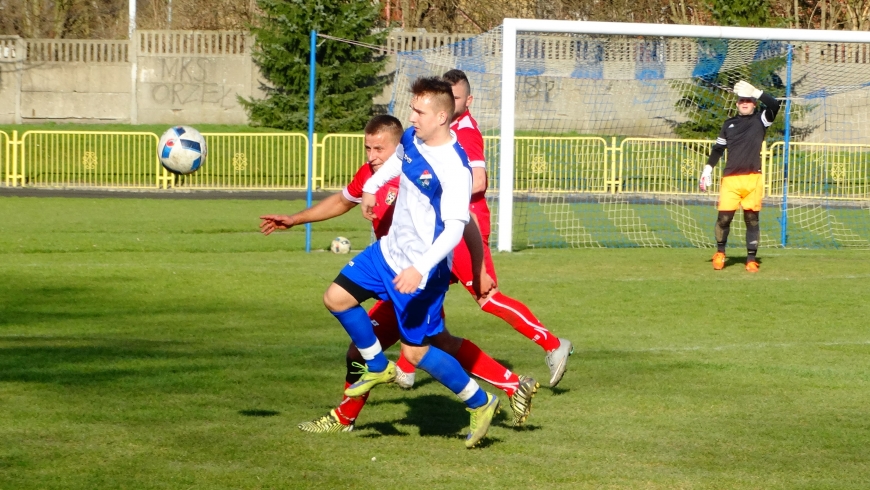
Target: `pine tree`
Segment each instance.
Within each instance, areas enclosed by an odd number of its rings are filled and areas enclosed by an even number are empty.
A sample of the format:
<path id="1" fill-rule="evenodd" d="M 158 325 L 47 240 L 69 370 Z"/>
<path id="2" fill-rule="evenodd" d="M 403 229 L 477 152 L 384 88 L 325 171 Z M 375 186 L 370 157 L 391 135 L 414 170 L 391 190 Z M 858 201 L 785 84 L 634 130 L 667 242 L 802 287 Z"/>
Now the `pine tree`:
<path id="1" fill-rule="evenodd" d="M 737 98 L 730 90 L 735 82 L 742 79 L 774 97 L 781 98 L 785 97 L 785 86 L 779 74 L 786 69 L 785 44 L 777 42 L 763 41 L 756 44 L 756 61 L 731 71 L 723 72 L 717 71 L 728 51 L 729 41 L 718 39 L 703 39 L 698 42 L 706 58 L 699 63 L 691 83 L 678 81 L 673 84 L 681 93 L 681 98 L 676 104 L 676 109 L 688 119 L 682 122 L 669 121 L 678 137 L 690 139 L 716 139 L 724 121 L 737 114 L 736 104 Z M 798 141 L 812 132 L 816 127 L 794 127 L 795 123 L 802 122 L 818 105 L 792 106 L 791 121 L 791 138 Z M 766 134 L 768 140 L 782 139 L 785 133 L 784 103 L 780 115 Z M 796 92 L 806 77 L 792 80 L 792 92 Z"/>
<path id="2" fill-rule="evenodd" d="M 374 30 L 380 16 L 377 2 L 354 0 L 256 0 L 263 14 L 259 20 L 259 26 L 251 29 L 256 38 L 252 57 L 268 83 L 261 83 L 261 87 L 266 93 L 266 99 L 240 99 L 254 125 L 289 130 L 305 130 L 308 125 L 310 33 L 312 29 L 323 34 L 373 45 L 382 45 L 386 32 Z M 373 98 L 382 92 L 387 77 L 381 74 L 387 58 L 367 48 L 343 42 L 318 38 L 316 54 L 315 130 L 319 132 L 360 131 L 373 113 Z"/>

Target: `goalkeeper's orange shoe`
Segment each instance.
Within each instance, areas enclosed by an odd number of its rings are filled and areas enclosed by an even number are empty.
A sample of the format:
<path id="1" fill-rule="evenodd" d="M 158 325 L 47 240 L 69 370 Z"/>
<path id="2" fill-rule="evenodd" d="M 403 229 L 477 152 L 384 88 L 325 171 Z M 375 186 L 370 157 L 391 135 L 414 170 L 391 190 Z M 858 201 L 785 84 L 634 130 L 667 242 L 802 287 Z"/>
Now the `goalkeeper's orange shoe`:
<path id="1" fill-rule="evenodd" d="M 717 251 L 712 258 L 713 268 L 715 270 L 720 270 L 724 269 L 726 256 L 725 253 Z"/>
<path id="2" fill-rule="evenodd" d="M 759 271 L 759 266 L 758 262 L 754 261 L 749 261 L 751 262 L 747 262 L 745 268 L 747 272 L 756 273 Z"/>

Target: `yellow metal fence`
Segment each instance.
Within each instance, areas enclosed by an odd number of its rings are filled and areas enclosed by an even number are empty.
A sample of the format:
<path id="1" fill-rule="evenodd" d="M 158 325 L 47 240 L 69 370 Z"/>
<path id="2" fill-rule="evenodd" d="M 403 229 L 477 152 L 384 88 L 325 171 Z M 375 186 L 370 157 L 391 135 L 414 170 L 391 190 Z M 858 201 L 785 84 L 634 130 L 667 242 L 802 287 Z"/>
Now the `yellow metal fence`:
<path id="1" fill-rule="evenodd" d="M 0 168 L 4 168 L 6 187 L 124 188 L 151 189 L 298 190 L 307 189 L 309 144 L 307 135 L 296 133 L 204 133 L 208 148 L 206 162 L 196 174 L 178 177 L 161 168 L 157 156 L 158 135 L 145 132 L 38 131 L 0 133 Z M 697 180 L 714 142 L 709 140 L 631 138 L 571 137 L 543 137 L 521 136 L 515 140 L 515 189 L 520 192 L 585 193 L 698 194 Z M 767 195 L 774 197 L 817 198 L 852 200 L 870 198 L 870 145 L 823 143 L 792 143 L 789 147 L 789 172 L 784 167 L 786 147 L 783 142 L 776 142 L 761 151 Z M 363 134 L 329 134 L 314 138 L 312 183 L 316 189 L 337 190 L 346 185 L 366 158 Z M 499 137 L 484 137 L 491 189 L 499 188 Z M 724 165 L 718 165 L 715 177 Z"/>
<path id="2" fill-rule="evenodd" d="M 157 135 L 150 133 L 49 131 L 26 131 L 21 138 L 19 182 L 29 186 L 55 186 L 70 187 L 74 186 L 132 188 L 153 187 L 162 169 L 156 161 Z"/>
<path id="3" fill-rule="evenodd" d="M 177 177 L 167 173 L 169 185 L 178 188 L 224 190 L 263 190 L 306 189 L 308 178 L 308 139 L 306 135 L 294 133 L 203 133 L 207 143 L 208 153 L 204 164 L 195 174 Z M 156 143 L 154 148 L 156 160 Z"/>
<path id="4" fill-rule="evenodd" d="M 4 182 L 6 186 L 10 186 L 14 184 L 11 177 L 13 173 L 11 158 L 10 144 L 9 143 L 10 139 L 8 134 L 0 130 L 0 168 L 4 168 Z"/>

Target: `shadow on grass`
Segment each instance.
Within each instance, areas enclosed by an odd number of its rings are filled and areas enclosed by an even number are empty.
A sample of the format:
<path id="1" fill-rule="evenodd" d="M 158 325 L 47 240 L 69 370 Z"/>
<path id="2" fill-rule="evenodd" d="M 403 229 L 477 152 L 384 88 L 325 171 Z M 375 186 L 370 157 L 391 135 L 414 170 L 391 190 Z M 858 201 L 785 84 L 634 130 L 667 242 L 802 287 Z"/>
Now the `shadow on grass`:
<path id="1" fill-rule="evenodd" d="M 357 425 L 357 430 L 370 430 L 375 432 L 362 437 L 375 438 L 387 436 L 408 436 L 409 432 L 401 430 L 401 426 L 416 427 L 421 437 L 432 437 L 453 438 L 464 441 L 470 422 L 469 413 L 465 410 L 465 406 L 454 397 L 443 395 L 425 395 L 417 397 L 407 397 L 399 399 L 370 402 L 369 405 L 394 404 L 404 403 L 409 407 L 405 417 L 392 423 L 388 422 L 379 422 Z M 514 428 L 510 407 L 504 402 L 500 412 L 493 421 L 492 425 L 519 431 L 537 431 L 542 427 L 526 423 L 523 427 Z M 476 447 L 488 447 L 500 441 L 500 439 L 488 436 Z"/>
<path id="2" fill-rule="evenodd" d="M 367 437 L 375 437 L 399 435 L 409 435 L 395 426 L 417 426 L 420 436 L 451 437 L 465 437 L 459 433 L 468 426 L 469 421 L 468 414 L 464 409 L 464 405 L 454 397 L 443 395 L 425 395 L 417 397 L 404 397 L 400 399 L 370 402 L 370 405 L 391 404 L 404 403 L 409 407 L 405 418 L 397 421 L 393 424 L 387 423 L 375 423 L 356 426 L 359 430 L 370 429 L 377 433 Z"/>
<path id="3" fill-rule="evenodd" d="M 280 414 L 280 412 L 272 410 L 252 409 L 246 410 L 240 410 L 238 413 L 243 416 L 252 417 L 269 417 L 276 416 Z"/>
<path id="4" fill-rule="evenodd" d="M 138 339 L 115 339 L 63 336 L 0 336 L 0 381 L 15 382 L 53 383 L 68 386 L 87 386 L 116 380 L 120 378 L 150 376 L 163 377 L 178 373 L 190 374 L 196 371 L 203 371 L 211 369 L 208 364 L 214 359 L 238 354 L 224 351 L 212 351 L 206 356 L 191 352 L 184 343 L 171 341 L 153 341 Z M 155 362 L 153 366 L 143 365 L 142 361 Z M 166 365 L 166 360 L 173 361 L 173 365 Z"/>

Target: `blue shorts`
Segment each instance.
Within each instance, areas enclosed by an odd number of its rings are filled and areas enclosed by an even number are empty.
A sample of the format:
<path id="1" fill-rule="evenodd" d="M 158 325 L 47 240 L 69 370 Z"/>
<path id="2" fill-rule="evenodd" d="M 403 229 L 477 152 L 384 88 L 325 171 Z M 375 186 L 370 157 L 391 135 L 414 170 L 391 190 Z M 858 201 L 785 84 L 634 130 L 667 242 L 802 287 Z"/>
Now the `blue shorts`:
<path id="1" fill-rule="evenodd" d="M 400 335 L 404 343 L 415 346 L 427 344 L 429 338 L 444 330 L 444 321 L 442 315 L 442 308 L 451 275 L 447 260 L 443 260 L 430 272 L 425 289 L 418 289 L 410 294 L 403 294 L 397 291 L 392 281 L 397 275 L 386 262 L 380 247 L 380 242 L 370 245 L 353 259 L 341 270 L 341 274 L 363 289 L 371 292 L 383 301 L 392 301 L 396 314 Z"/>

